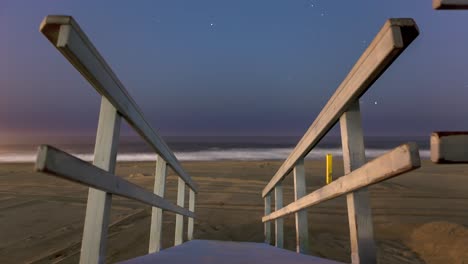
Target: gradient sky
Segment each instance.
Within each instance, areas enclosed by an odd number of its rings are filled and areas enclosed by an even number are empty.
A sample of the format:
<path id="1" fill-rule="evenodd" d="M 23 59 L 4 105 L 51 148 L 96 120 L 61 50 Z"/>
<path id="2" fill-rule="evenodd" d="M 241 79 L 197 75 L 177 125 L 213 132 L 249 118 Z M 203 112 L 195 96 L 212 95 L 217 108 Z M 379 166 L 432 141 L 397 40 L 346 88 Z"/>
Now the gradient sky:
<path id="1" fill-rule="evenodd" d="M 413 17 L 422 33 L 361 99 L 365 131 L 366 135 L 426 135 L 435 130 L 468 130 L 468 11 L 433 11 L 430 0 L 353 1 L 333 0 L 296 0 L 176 1 L 39 1 L 1 0 L 0 8 L 0 142 L 20 141 L 27 138 L 55 135 L 94 135 L 97 122 L 100 96 L 37 30 L 41 21 L 47 14 L 66 14 L 74 17 L 116 73 L 142 109 L 150 123 L 163 135 L 302 135 L 387 19 L 393 17 Z M 122 134 L 130 134 L 127 128 Z"/>

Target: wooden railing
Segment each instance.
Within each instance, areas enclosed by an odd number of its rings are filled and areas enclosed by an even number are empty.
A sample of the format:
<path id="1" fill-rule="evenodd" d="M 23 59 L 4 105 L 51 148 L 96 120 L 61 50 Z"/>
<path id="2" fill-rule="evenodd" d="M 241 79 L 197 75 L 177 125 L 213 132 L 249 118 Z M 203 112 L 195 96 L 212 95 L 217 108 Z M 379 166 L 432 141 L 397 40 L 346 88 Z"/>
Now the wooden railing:
<path id="1" fill-rule="evenodd" d="M 431 136 L 431 160 L 435 163 L 443 164 L 444 163 L 468 163 L 468 131 L 445 131 L 443 132 L 433 132 Z M 433 0 L 433 8 L 439 10 L 464 10 L 468 9 L 468 0 Z"/>
<path id="2" fill-rule="evenodd" d="M 442 10 L 459 9 L 468 9 L 468 1 L 466 0 L 433 0 L 433 5 L 434 9 Z"/>
<path id="3" fill-rule="evenodd" d="M 403 145 L 376 159 L 366 164 L 362 125 L 360 112 L 359 99 L 379 77 L 419 34 L 417 26 L 413 20 L 404 18 L 388 20 L 325 106 L 289 156 L 263 190 L 262 195 L 265 201 L 265 215 L 262 220 L 265 225 L 265 239 L 267 244 L 271 242 L 271 229 L 270 222 L 275 220 L 275 244 L 279 247 L 283 246 L 283 217 L 289 214 L 295 213 L 297 252 L 306 253 L 309 247 L 308 242 L 308 225 L 306 209 L 313 205 L 341 195 L 347 195 L 348 217 L 350 229 L 351 249 L 351 257 L 352 263 L 377 263 L 373 235 L 372 217 L 367 186 L 407 172 L 420 166 L 419 150 L 414 143 Z M 311 193 L 306 195 L 306 188 L 304 162 L 304 158 L 319 142 L 338 121 L 340 122 L 345 176 Z M 282 180 L 293 170 L 294 182 L 295 201 L 283 208 L 282 187 Z M 271 193 L 274 189 L 275 196 L 275 211 L 271 213 Z"/>
<path id="4" fill-rule="evenodd" d="M 443 164 L 464 163 L 468 163 L 468 131 L 450 131 L 448 132 L 433 132 L 431 136 L 430 142 L 431 148 L 431 160 L 435 163 Z"/>
<path id="5" fill-rule="evenodd" d="M 41 146 L 37 155 L 36 170 L 90 186 L 81 249 L 80 264 L 101 263 L 105 262 L 107 231 L 109 220 L 112 194 L 122 196 L 142 202 L 152 206 L 149 253 L 161 250 L 162 210 L 176 213 L 175 245 L 183 243 L 183 224 L 184 216 L 188 217 L 188 240 L 193 238 L 196 184 L 184 170 L 173 153 L 157 133 L 152 129 L 135 102 L 106 62 L 73 18 L 69 16 L 47 16 L 41 24 L 40 30 L 49 40 L 90 83 L 102 96 L 101 106 L 95 146 L 93 164 L 85 162 L 66 153 L 49 146 Z M 114 175 L 121 122 L 122 117 L 128 122 L 153 149 L 157 154 L 155 175 L 154 194 L 148 191 Z M 176 205 L 164 198 L 167 164 L 179 175 L 177 201 Z M 189 197 L 189 209 L 184 208 L 185 184 L 190 188 Z"/>

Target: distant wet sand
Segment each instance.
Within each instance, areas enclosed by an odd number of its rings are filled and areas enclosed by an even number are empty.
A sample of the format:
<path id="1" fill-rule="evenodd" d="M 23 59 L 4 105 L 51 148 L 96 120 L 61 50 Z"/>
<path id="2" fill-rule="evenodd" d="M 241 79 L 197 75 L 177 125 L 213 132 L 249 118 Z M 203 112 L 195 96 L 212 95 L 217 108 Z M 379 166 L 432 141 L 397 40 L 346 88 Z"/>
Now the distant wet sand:
<path id="1" fill-rule="evenodd" d="M 467 263 L 468 257 L 468 165 L 435 165 L 425 160 L 421 169 L 371 187 L 375 236 L 377 240 L 379 263 Z M 61 179 L 32 172 L 33 164 L 1 164 L 0 172 L 0 263 L 77 263 L 86 204 L 87 188 Z M 200 186 L 196 204 L 197 219 L 195 226 L 195 238 L 263 242 L 263 226 L 261 219 L 264 208 L 261 191 L 280 165 L 280 161 L 215 161 L 211 162 L 184 162 L 183 166 Z M 107 261 L 111 263 L 147 253 L 149 236 L 150 206 L 116 196 L 113 200 L 107 255 Z M 349 263 L 349 239 L 345 197 L 309 208 L 309 227 L 312 254 Z M 151 191 L 153 184 L 154 164 L 147 162 L 118 163 L 117 174 Z M 311 192 L 324 184 L 325 161 L 306 161 L 307 183 Z M 168 247 L 173 244 L 175 215 L 170 213 L 164 213 L 163 246 Z M 294 215 L 285 219 L 285 248 L 295 250 Z M 175 202 L 177 183 L 174 173 L 169 170 L 166 197 Z M 288 176 L 284 183 L 284 203 L 293 202 L 292 177 Z M 334 166 L 335 175 L 342 175 L 342 167 Z M 336 159 L 335 165 L 341 163 Z"/>

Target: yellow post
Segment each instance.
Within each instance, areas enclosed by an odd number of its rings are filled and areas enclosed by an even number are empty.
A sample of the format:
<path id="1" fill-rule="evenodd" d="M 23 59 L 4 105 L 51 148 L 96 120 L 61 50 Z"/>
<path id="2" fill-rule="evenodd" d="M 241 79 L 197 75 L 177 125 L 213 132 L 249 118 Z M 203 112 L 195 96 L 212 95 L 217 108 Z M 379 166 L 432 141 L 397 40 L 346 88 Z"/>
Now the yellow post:
<path id="1" fill-rule="evenodd" d="M 328 184 L 332 182 L 332 154 L 327 154 L 326 157 L 326 184 Z"/>

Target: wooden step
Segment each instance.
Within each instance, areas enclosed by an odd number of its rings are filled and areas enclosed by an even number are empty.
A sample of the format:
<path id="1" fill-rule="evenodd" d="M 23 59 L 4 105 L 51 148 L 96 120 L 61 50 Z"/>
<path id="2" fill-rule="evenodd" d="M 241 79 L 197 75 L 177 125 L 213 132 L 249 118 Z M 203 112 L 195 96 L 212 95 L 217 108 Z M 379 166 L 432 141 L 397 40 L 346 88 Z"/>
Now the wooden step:
<path id="1" fill-rule="evenodd" d="M 220 263 L 227 264 L 241 263 L 246 264 L 268 264 L 283 263 L 294 264 L 338 264 L 339 262 L 302 254 L 268 245 L 264 243 L 242 242 L 214 241 L 212 240 L 193 240 L 174 247 L 163 250 L 160 252 L 147 255 L 128 260 L 120 263 L 131 264 L 170 263 L 173 264 L 185 264 L 189 263 L 196 264 L 216 264 Z"/>

